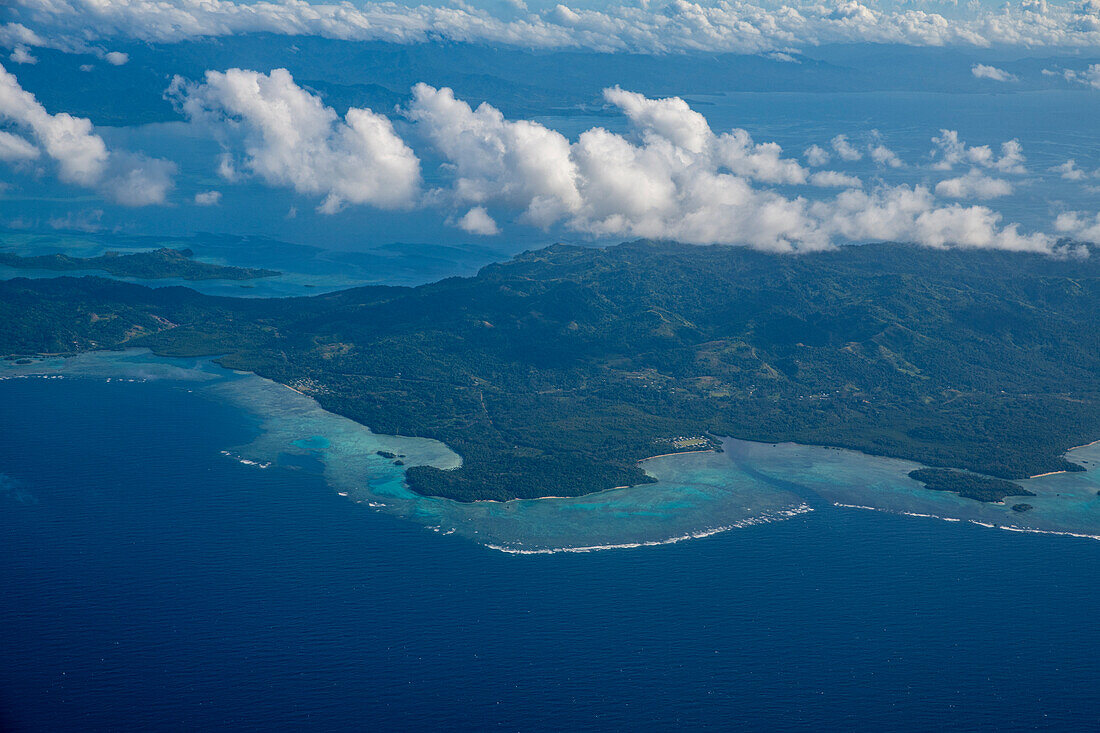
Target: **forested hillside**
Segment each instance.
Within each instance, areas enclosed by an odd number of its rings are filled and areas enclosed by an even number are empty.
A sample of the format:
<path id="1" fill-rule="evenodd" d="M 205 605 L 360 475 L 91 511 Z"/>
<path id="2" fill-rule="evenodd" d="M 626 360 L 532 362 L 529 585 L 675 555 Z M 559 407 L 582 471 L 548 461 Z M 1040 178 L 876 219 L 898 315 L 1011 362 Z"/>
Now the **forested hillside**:
<path id="1" fill-rule="evenodd" d="M 273 378 L 314 396 L 323 406 L 383 432 L 437 438 L 461 453 L 465 466 L 453 472 L 413 467 L 408 481 L 417 491 L 465 500 L 578 494 L 647 480 L 636 460 L 674 449 L 671 438 L 706 434 L 840 446 L 1009 478 L 1074 467 L 1062 458 L 1065 449 L 1100 437 L 1100 265 L 1095 258 L 1060 260 L 1041 255 L 931 250 L 893 244 L 871 245 L 809 255 L 775 256 L 737 248 L 637 242 L 601 250 L 558 245 L 485 268 L 474 278 L 454 278 L 415 288 L 363 288 L 309 298 L 274 300 L 212 298 L 179 287 L 155 290 L 92 278 L 0 282 L 0 353 L 58 352 L 145 345 L 165 354 L 224 354 L 222 364 Z"/>

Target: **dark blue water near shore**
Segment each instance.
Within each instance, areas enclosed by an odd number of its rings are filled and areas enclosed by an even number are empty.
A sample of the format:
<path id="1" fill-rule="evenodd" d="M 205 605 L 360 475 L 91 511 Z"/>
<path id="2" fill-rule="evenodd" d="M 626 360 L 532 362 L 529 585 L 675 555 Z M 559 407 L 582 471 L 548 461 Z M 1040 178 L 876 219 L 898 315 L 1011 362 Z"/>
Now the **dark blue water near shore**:
<path id="1" fill-rule="evenodd" d="M 1095 730 L 1100 721 L 1100 630 L 1096 610 L 1100 542 L 995 531 L 972 525 L 856 511 L 819 512 L 679 544 L 594 554 L 506 555 L 349 503 L 309 472 L 241 465 L 218 451 L 247 442 L 255 428 L 243 415 L 167 384 L 63 380 L 10 380 L 0 385 L 0 551 L 1 725 L 14 730 L 344 729 L 664 729 L 680 726 L 745 727 L 752 729 L 1000 729 Z"/>

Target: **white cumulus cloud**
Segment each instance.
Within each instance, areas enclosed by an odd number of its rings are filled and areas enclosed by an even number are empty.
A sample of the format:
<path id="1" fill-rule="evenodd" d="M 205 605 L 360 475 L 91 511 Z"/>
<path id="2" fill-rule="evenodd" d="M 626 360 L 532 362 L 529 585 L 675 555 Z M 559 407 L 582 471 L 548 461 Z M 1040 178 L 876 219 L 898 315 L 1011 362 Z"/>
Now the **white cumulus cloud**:
<path id="1" fill-rule="evenodd" d="M 39 157 L 40 153 L 37 147 L 32 143 L 24 138 L 0 130 L 0 161 L 13 162 L 31 160 Z"/>
<path id="2" fill-rule="evenodd" d="M 923 186 L 902 186 L 884 187 L 868 193 L 854 189 L 841 193 L 835 201 L 814 203 L 813 212 L 820 217 L 825 227 L 852 241 L 879 240 L 913 242 L 936 248 L 948 247 L 1048 252 L 1052 251 L 1053 243 L 1050 237 L 1042 234 L 1021 234 L 1017 224 L 1001 226 L 1001 215 L 983 206 L 937 205 L 931 192 Z"/>
<path id="3" fill-rule="evenodd" d="M 803 154 L 810 166 L 818 167 L 828 164 L 831 159 L 831 155 L 823 148 L 815 144 L 807 147 Z"/>
<path id="4" fill-rule="evenodd" d="M 809 184 L 820 187 L 857 188 L 862 186 L 861 180 L 857 177 L 834 171 L 819 171 L 812 174 L 809 179 Z"/>
<path id="5" fill-rule="evenodd" d="M 16 45 L 9 57 L 13 62 L 20 64 L 28 64 L 30 65 L 37 64 L 38 60 L 35 56 L 33 56 L 27 47 L 23 45 Z"/>
<path id="6" fill-rule="evenodd" d="M 842 160 L 850 162 L 858 161 L 863 157 L 861 152 L 849 142 L 847 136 L 843 135 L 836 135 L 830 142 L 833 149 Z"/>
<path id="7" fill-rule="evenodd" d="M 167 192 L 171 187 L 176 167 L 174 163 L 124 151 L 110 151 L 102 138 L 94 132 L 91 121 L 62 112 L 51 115 L 29 92 L 22 89 L 15 77 L 0 65 L 0 117 L 26 134 L 38 144 L 34 147 L 56 163 L 59 177 L 63 182 L 99 190 L 120 203 L 137 206 L 164 202 Z M 9 135 L 5 140 L 7 149 L 20 151 L 23 159 L 31 157 L 26 147 L 28 140 Z"/>
<path id="8" fill-rule="evenodd" d="M 936 185 L 935 190 L 936 195 L 947 198 L 964 199 L 990 199 L 1010 195 L 1014 192 L 1012 186 L 1007 180 L 990 177 L 974 167 L 965 176 L 942 180 Z"/>
<path id="9" fill-rule="evenodd" d="M 998 157 L 989 146 L 969 146 L 959 139 L 958 131 L 941 129 L 939 136 L 931 139 L 935 146 L 931 153 L 934 169 L 946 171 L 961 163 L 988 168 L 1006 174 L 1026 174 L 1025 161 L 1020 143 L 1016 140 L 1004 141 L 1000 146 L 1001 155 Z"/>
<path id="10" fill-rule="evenodd" d="M 618 88 L 605 89 L 605 99 L 624 113 L 631 126 L 627 135 L 597 127 L 582 132 L 574 141 L 533 121 L 508 121 L 499 110 L 485 103 L 473 109 L 448 90 L 419 84 L 406 114 L 444 159 L 450 184 L 429 193 L 431 201 L 460 210 L 473 206 L 462 219 L 475 226 L 480 217 L 473 211 L 488 204 L 515 209 L 530 222 L 545 228 L 559 223 L 574 231 L 599 237 L 651 237 L 688 242 L 742 244 L 768 251 L 785 252 L 828 248 L 838 241 L 892 240 L 914 242 L 935 247 L 955 246 L 1051 251 L 1055 244 L 1049 235 L 1021 233 L 1016 224 L 1003 225 L 999 214 L 983 206 L 940 205 L 927 187 L 883 186 L 864 192 L 858 179 L 831 171 L 808 172 L 770 143 L 755 143 L 743 129 L 718 133 L 680 98 L 652 99 Z M 772 186 L 804 183 L 848 188 L 833 199 L 815 201 L 784 195 Z M 842 138 L 833 144 L 838 153 L 848 142 Z"/>
<path id="11" fill-rule="evenodd" d="M 472 208 L 463 216 L 457 221 L 457 226 L 468 233 L 486 236 L 491 236 L 499 234 L 500 230 L 496 223 L 488 213 L 484 207 L 477 206 Z"/>
<path id="12" fill-rule="evenodd" d="M 406 143 L 397 135 L 389 118 L 366 109 L 350 108 L 342 120 L 333 109 L 324 105 L 320 98 L 298 86 L 286 69 L 275 69 L 269 74 L 232 68 L 225 72 L 207 71 L 203 82 L 191 83 L 176 76 L 168 93 L 193 122 L 211 126 L 233 150 L 242 150 L 239 161 L 230 154 L 220 160 L 219 169 L 227 179 L 233 179 L 242 169 L 272 185 L 291 187 L 300 193 L 325 196 L 318 211 L 332 214 L 348 204 L 366 204 L 389 209 L 412 206 L 416 201 L 420 190 L 420 162 Z"/>
<path id="13" fill-rule="evenodd" d="M 891 150 L 883 144 L 877 143 L 869 146 L 868 151 L 872 160 L 879 165 L 892 168 L 904 167 L 904 164 L 898 156 Z"/>
<path id="14" fill-rule="evenodd" d="M 1100 212 L 1093 217 L 1077 212 L 1066 212 L 1058 216 L 1055 222 L 1055 227 L 1059 232 L 1071 236 L 1076 240 L 1100 245 Z"/>
<path id="15" fill-rule="evenodd" d="M 209 191 L 196 193 L 194 197 L 194 203 L 199 206 L 214 206 L 220 203 L 222 196 L 221 191 L 211 190 Z"/>
<path id="16" fill-rule="evenodd" d="M 1063 163 L 1050 169 L 1051 171 L 1059 174 L 1062 179 L 1076 181 L 1085 179 L 1088 175 L 1085 171 L 1078 168 L 1075 159 L 1069 159 Z"/>
<path id="17" fill-rule="evenodd" d="M 1018 81 L 1018 77 L 1004 70 L 990 65 L 980 64 L 975 64 L 971 69 L 972 75 L 977 78 L 990 80 L 1000 82 L 1013 82 Z"/>

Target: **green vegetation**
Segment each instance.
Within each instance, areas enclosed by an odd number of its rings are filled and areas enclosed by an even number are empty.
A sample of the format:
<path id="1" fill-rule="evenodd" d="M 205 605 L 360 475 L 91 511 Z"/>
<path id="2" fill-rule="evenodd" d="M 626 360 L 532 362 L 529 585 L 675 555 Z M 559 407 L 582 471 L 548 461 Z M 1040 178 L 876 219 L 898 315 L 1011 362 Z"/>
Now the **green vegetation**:
<path id="1" fill-rule="evenodd" d="M 194 261 L 191 249 L 160 248 L 152 251 L 124 254 L 109 252 L 96 257 L 82 258 L 61 254 L 30 256 L 22 256 L 0 251 L 0 264 L 19 269 L 37 269 L 63 271 L 98 270 L 120 277 L 131 277 L 147 279 L 179 278 L 191 281 L 219 279 L 230 280 L 244 280 L 276 276 L 282 273 L 272 270 L 218 265 Z"/>
<path id="2" fill-rule="evenodd" d="M 145 345 L 164 355 L 220 355 L 224 366 L 252 371 L 314 396 L 323 407 L 386 433 L 438 438 L 463 455 L 463 468 L 449 471 L 413 466 L 407 479 L 418 492 L 467 500 L 580 494 L 648 480 L 636 461 L 666 451 L 677 436 L 728 435 L 746 439 L 837 446 L 1010 479 L 1056 470 L 1081 470 L 1062 456 L 1067 448 L 1100 438 L 1100 262 L 1004 252 L 938 251 L 885 243 L 800 256 L 774 256 L 736 248 L 637 242 L 604 249 L 555 245 L 484 269 L 473 278 L 451 278 L 415 288 L 371 287 L 295 299 L 215 299 L 184 288 L 150 288 L 90 278 L 0 282 L 0 353 L 25 354 Z"/>
<path id="3" fill-rule="evenodd" d="M 940 491 L 954 492 L 963 497 L 983 502 L 1002 502 L 1008 496 L 1035 496 L 1035 494 L 1010 481 L 945 469 L 920 469 L 909 472 L 908 476 L 923 483 L 928 489 Z"/>

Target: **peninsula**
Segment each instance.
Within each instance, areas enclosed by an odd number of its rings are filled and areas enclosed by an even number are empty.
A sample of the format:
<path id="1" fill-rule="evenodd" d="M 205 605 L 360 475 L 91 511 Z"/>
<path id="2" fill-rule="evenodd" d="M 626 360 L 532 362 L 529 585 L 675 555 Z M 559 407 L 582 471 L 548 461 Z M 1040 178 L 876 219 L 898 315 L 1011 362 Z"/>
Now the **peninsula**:
<path id="1" fill-rule="evenodd" d="M 417 492 L 463 500 L 575 495 L 649 481 L 637 462 L 647 456 L 708 446 L 712 435 L 844 447 L 1008 480 L 1050 471 L 1081 469 L 1064 458 L 1065 449 L 1100 437 L 1100 262 L 1097 257 L 1065 259 L 1022 253 L 928 249 L 887 243 L 783 257 L 740 248 L 640 241 L 603 249 L 556 245 L 485 267 L 475 277 L 451 278 L 418 287 L 368 287 L 304 298 L 256 299 L 210 297 L 182 287 L 154 289 L 95 277 L 0 282 L 0 355 L 145 346 L 162 355 L 219 355 L 223 366 L 257 373 L 312 396 L 325 408 L 385 433 L 429 437 L 445 442 L 464 458 L 460 469 L 410 468 L 407 481 Z M 978 482 L 973 498 L 1020 494 L 1000 483 Z M 948 490 L 965 489 L 957 476 L 933 476 Z"/>
<path id="2" fill-rule="evenodd" d="M 143 279 L 156 279 L 177 278 L 190 281 L 213 280 L 246 280 L 277 276 L 282 273 L 274 270 L 219 265 L 195 261 L 192 249 L 159 248 L 151 251 L 126 254 L 110 252 L 94 257 L 83 258 L 60 254 L 29 256 L 22 256 L 8 252 L 0 252 L 0 265 L 21 269 L 68 271 L 92 270 L 104 272 L 119 277 L 131 277 Z"/>

